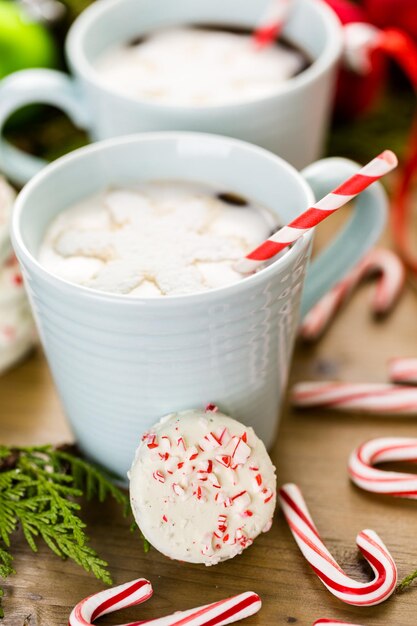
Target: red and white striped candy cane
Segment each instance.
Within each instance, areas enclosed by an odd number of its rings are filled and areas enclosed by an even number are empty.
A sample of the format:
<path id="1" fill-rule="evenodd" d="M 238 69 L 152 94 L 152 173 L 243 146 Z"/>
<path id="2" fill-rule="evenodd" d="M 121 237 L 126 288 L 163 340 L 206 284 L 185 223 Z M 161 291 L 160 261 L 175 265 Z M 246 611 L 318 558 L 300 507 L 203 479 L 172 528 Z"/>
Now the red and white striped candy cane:
<path id="1" fill-rule="evenodd" d="M 294 0 L 271 0 L 260 20 L 253 34 L 254 42 L 259 49 L 273 44 L 280 35 L 287 21 L 294 4 Z"/>
<path id="2" fill-rule="evenodd" d="M 372 311 L 375 316 L 384 315 L 390 311 L 397 302 L 405 282 L 405 269 L 403 263 L 395 253 L 386 249 L 377 249 L 372 251 L 341 281 L 316 304 L 305 317 L 300 327 L 299 334 L 305 341 L 315 341 L 321 336 L 339 310 L 346 302 L 353 291 L 363 280 L 377 274 L 378 279 L 371 305 Z"/>
<path id="3" fill-rule="evenodd" d="M 141 625 L 158 626 L 181 626 L 185 624 L 189 626 L 222 626 L 248 617 L 259 611 L 262 603 L 258 595 L 252 592 L 247 592 L 236 596 L 186 611 L 180 611 L 165 617 L 130 623 L 123 626 L 137 626 Z M 100 592 L 80 602 L 72 611 L 69 621 L 69 626 L 90 626 L 94 620 L 105 614 L 141 603 L 148 599 L 152 594 L 152 586 L 146 579 L 139 579 L 111 589 Z"/>
<path id="4" fill-rule="evenodd" d="M 397 578 L 397 569 L 394 561 L 383 542 L 373 530 L 364 530 L 359 533 L 356 540 L 357 546 L 370 565 L 375 575 L 374 579 L 367 583 L 358 582 L 347 576 L 324 545 L 315 526 L 300 490 L 296 485 L 288 484 L 282 487 L 279 494 L 281 506 L 294 538 L 307 561 L 323 583 L 334 596 L 346 603 L 357 606 L 371 606 L 379 604 L 389 598 L 395 589 Z"/>
<path id="5" fill-rule="evenodd" d="M 372 66 L 371 55 L 379 46 L 383 32 L 378 28 L 372 24 L 361 22 L 353 22 L 344 25 L 343 30 L 344 42 L 343 57 L 342 59 L 346 68 L 361 75 L 365 75 L 372 71 Z"/>
<path id="6" fill-rule="evenodd" d="M 69 620 L 69 626 L 90 626 L 95 620 L 104 615 L 115 611 L 139 604 L 147 600 L 152 596 L 153 590 L 151 584 L 148 580 L 141 578 L 128 583 L 123 584 L 113 588 L 104 590 L 86 598 L 76 605 L 71 614 Z M 134 626 L 134 623 L 124 625 L 127 626 Z"/>
<path id="7" fill-rule="evenodd" d="M 417 459 L 417 438 L 408 438 L 393 437 L 374 439 L 363 444 L 353 451 L 349 459 L 348 470 L 351 480 L 359 487 L 370 492 L 417 500 L 417 475 L 376 469 L 373 466 L 379 463 L 394 461 L 409 461 L 415 463 Z"/>
<path id="8" fill-rule="evenodd" d="M 401 385 L 365 383 L 315 382 L 301 382 L 294 386 L 291 393 L 291 400 L 293 405 L 300 408 L 325 408 L 343 411 L 360 412 L 378 415 L 404 415 L 417 416 L 417 389 Z"/>
<path id="9" fill-rule="evenodd" d="M 396 167 L 398 160 L 393 152 L 386 150 L 361 169 L 355 174 L 287 225 L 282 228 L 244 258 L 236 263 L 236 269 L 242 273 L 249 273 L 253 272 L 266 261 L 272 258 L 294 242 L 362 192 L 371 185 Z"/>
<path id="10" fill-rule="evenodd" d="M 252 592 L 247 592 L 236 596 L 197 608 L 185 611 L 177 612 L 168 616 L 138 623 L 143 624 L 149 624 L 149 626 L 183 626 L 185 623 L 188 626 L 221 626 L 242 620 L 256 613 L 260 610 L 262 604 L 259 596 Z"/>
<path id="11" fill-rule="evenodd" d="M 343 621 L 336 620 L 332 619 L 322 618 L 314 622 L 313 626 L 320 626 L 324 625 L 329 626 L 361 626 L 361 625 L 350 623 Z"/>
<path id="12" fill-rule="evenodd" d="M 417 384 L 417 358 L 395 358 L 390 360 L 389 365 L 389 374 L 390 380 L 394 383 L 410 384 L 414 385 Z"/>

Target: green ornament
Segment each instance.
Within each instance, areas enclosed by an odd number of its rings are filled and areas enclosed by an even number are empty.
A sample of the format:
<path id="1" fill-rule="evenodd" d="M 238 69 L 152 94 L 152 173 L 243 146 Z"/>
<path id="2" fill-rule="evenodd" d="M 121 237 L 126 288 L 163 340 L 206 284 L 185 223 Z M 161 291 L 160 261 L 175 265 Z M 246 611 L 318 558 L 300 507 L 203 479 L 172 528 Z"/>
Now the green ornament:
<path id="1" fill-rule="evenodd" d="M 56 67 L 58 54 L 55 43 L 51 35 L 45 26 L 32 20 L 26 13 L 23 7 L 9 0 L 0 0 L 0 78 L 19 70 L 36 67 Z"/>

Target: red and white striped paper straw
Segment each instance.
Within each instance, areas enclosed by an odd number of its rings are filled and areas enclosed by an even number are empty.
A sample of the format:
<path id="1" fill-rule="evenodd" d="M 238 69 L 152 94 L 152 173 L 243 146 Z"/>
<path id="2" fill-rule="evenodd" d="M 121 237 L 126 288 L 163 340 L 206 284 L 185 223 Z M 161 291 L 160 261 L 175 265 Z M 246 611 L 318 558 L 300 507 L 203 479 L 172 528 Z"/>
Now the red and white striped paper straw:
<path id="1" fill-rule="evenodd" d="M 356 287 L 365 279 L 374 275 L 378 276 L 376 288 L 371 303 L 371 308 L 374 315 L 379 316 L 387 314 L 393 307 L 397 303 L 405 282 L 405 268 L 399 257 L 392 251 L 380 248 L 372 251 L 341 281 L 322 298 L 310 311 L 304 318 L 299 331 L 300 337 L 306 341 L 314 341 L 321 337 L 339 310 L 346 302 Z"/>
<path id="2" fill-rule="evenodd" d="M 368 187 L 395 168 L 397 164 L 397 158 L 393 152 L 386 150 L 361 169 L 355 174 L 287 225 L 282 228 L 244 258 L 236 263 L 236 269 L 242 273 L 249 273 L 253 272 L 266 261 L 272 258 L 294 242 L 362 192 Z"/>
<path id="3" fill-rule="evenodd" d="M 282 487 L 279 494 L 281 506 L 294 538 L 307 561 L 322 582 L 332 594 L 345 603 L 357 606 L 373 606 L 385 601 L 394 592 L 397 580 L 397 569 L 394 561 L 383 542 L 373 530 L 364 530 L 359 533 L 356 540 L 357 546 L 370 565 L 375 575 L 373 580 L 367 583 L 357 582 L 345 574 L 323 543 L 315 526 L 300 490 L 296 485 L 288 484 Z"/>
<path id="4" fill-rule="evenodd" d="M 270 1 L 258 24 L 258 25 L 253 34 L 254 42 L 259 49 L 272 45 L 280 35 L 287 21 L 294 4 L 294 0 L 270 0 Z"/>
<path id="5" fill-rule="evenodd" d="M 417 438 L 408 438 L 392 437 L 374 439 L 363 444 L 353 451 L 350 457 L 348 465 L 348 472 L 351 479 L 357 486 L 369 492 L 411 499 L 417 499 L 417 475 L 376 469 L 373 466 L 379 463 L 394 461 L 408 461 L 413 463 L 417 462 Z"/>
<path id="6" fill-rule="evenodd" d="M 314 626 L 325 626 L 323 625 L 330 626 L 361 626 L 361 625 L 343 621 L 331 619 L 323 618 L 320 619 L 315 621 L 313 625 Z"/>
<path id="7" fill-rule="evenodd" d="M 390 380 L 394 383 L 398 383 L 416 385 L 417 383 L 417 358 L 392 358 L 389 363 L 389 374 Z"/>
<path id="8" fill-rule="evenodd" d="M 291 400 L 293 405 L 299 408 L 324 408 L 342 411 L 361 412 L 379 415 L 404 415 L 417 416 L 417 389 L 400 385 L 365 383 L 319 382 L 301 382 L 294 386 L 291 393 Z"/>
<path id="9" fill-rule="evenodd" d="M 132 626 L 146 625 L 153 626 L 201 626 L 223 626 L 241 620 L 258 612 L 262 605 L 260 597 L 251 591 L 203 606 L 185 611 L 179 611 L 171 615 L 144 621 L 137 621 L 123 626 Z M 144 579 L 140 579 L 97 593 L 82 601 L 73 609 L 69 621 L 69 626 L 89 626 L 102 615 L 138 604 L 148 599 L 152 594 L 152 585 Z"/>

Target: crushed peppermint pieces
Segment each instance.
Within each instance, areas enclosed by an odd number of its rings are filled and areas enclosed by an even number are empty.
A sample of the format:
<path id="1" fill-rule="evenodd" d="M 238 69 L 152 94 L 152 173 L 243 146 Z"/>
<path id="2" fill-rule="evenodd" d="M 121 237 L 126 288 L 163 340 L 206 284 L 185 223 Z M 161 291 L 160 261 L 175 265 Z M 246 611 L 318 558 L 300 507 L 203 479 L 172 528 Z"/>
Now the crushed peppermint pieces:
<path id="1" fill-rule="evenodd" d="M 161 483 L 165 483 L 165 477 L 162 471 L 158 470 L 155 470 L 157 471 L 153 472 L 153 478 L 159 482 Z"/>
<path id="2" fill-rule="evenodd" d="M 236 424 L 220 413 L 215 405 L 206 405 L 205 414 L 199 411 L 188 430 L 182 427 L 181 420 L 176 418 L 174 427 L 166 429 L 165 422 L 161 422 L 161 430 L 157 427 L 142 436 L 143 447 L 149 451 L 145 455 L 150 459 L 151 479 L 161 497 L 160 501 L 165 510 L 161 511 L 159 519 L 160 528 L 166 528 L 170 538 L 177 536 L 179 542 L 189 545 L 186 552 L 198 550 L 202 563 L 211 564 L 235 555 L 253 543 L 253 538 L 270 528 L 275 501 L 268 505 L 275 497 L 275 476 L 272 464 L 268 467 L 269 458 L 265 461 L 266 450 L 259 450 L 260 443 L 249 429 L 236 430 Z M 190 529 L 190 536 L 181 537 L 172 533 L 173 526 Z M 195 529 L 201 529 L 199 540 L 193 534 L 193 524 Z M 187 555 L 182 554 L 180 558 L 187 561 Z M 183 508 L 175 509 L 175 502 Z M 148 498 L 154 495 L 151 489 Z M 183 517 L 178 519 L 179 511 Z M 216 513 L 214 520 L 211 513 Z M 222 418 L 228 426 L 221 422 Z"/>
<path id="3" fill-rule="evenodd" d="M 185 436 L 177 436 L 175 443 L 176 448 L 175 456 L 170 456 L 174 453 L 169 437 L 165 435 L 158 439 L 156 435 L 149 433 L 143 436 L 143 440 L 150 449 L 159 448 L 158 453 L 160 460 L 167 463 L 166 472 L 171 475 L 182 470 L 182 475 L 191 474 L 197 477 L 191 481 L 192 489 L 192 497 L 201 502 L 205 502 L 209 496 L 210 488 L 218 492 L 213 494 L 213 500 L 227 509 L 236 508 L 236 514 L 243 518 L 250 518 L 255 514 L 249 507 L 253 501 L 246 489 L 232 495 L 223 491 L 221 483 L 214 471 L 214 464 L 231 470 L 233 477 L 239 467 L 245 465 L 250 457 L 251 453 L 246 430 L 239 436 L 231 436 L 227 428 L 222 427 L 214 431 L 210 431 L 198 442 L 198 446 L 187 446 Z M 237 529 L 233 538 L 229 532 L 227 523 L 228 515 L 220 514 L 217 521 L 217 528 L 213 531 L 212 536 L 205 536 L 201 550 L 202 554 L 209 556 L 221 547 L 216 541 L 220 540 L 224 543 L 237 543 L 244 547 L 252 541 L 245 534 L 242 528 Z M 249 469 L 255 473 L 252 482 L 253 492 L 260 492 L 264 503 L 270 502 L 274 494 L 271 489 L 263 486 L 263 480 L 257 465 L 250 465 Z M 186 487 L 178 482 L 172 482 L 173 493 L 183 499 L 186 495 Z M 163 471 L 158 470 L 153 473 L 154 479 L 160 483 L 165 484 L 165 475 Z M 205 453 L 212 451 L 221 451 L 225 454 L 215 454 L 214 459 L 209 458 L 199 459 Z M 217 407 L 209 404 L 205 411 L 217 411 Z M 208 483 L 206 489 L 200 483 Z M 162 519 L 165 523 L 168 519 L 164 515 Z M 195 461 L 194 465 L 190 464 Z"/>
<path id="4" fill-rule="evenodd" d="M 208 404 L 207 404 L 205 408 L 205 412 L 212 412 L 217 413 L 219 410 L 217 406 L 214 404 L 210 403 Z"/>
<path id="5" fill-rule="evenodd" d="M 142 441 L 144 441 L 150 450 L 158 447 L 157 439 L 156 434 L 149 433 L 145 433 L 142 438 Z"/>

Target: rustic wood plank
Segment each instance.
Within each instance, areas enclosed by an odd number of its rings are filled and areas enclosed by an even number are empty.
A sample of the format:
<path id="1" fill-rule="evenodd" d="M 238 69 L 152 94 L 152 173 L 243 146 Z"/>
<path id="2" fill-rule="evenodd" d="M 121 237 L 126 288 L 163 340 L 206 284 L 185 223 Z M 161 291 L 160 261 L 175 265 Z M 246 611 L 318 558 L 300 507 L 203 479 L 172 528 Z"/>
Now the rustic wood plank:
<path id="1" fill-rule="evenodd" d="M 86 506 L 84 513 L 93 546 L 108 560 L 116 584 L 140 576 L 148 577 L 156 588 L 153 599 L 141 607 L 101 620 L 103 624 L 150 618 L 212 601 L 250 589 L 260 593 L 264 603 L 261 613 L 245 622 L 248 626 L 286 625 L 310 626 L 317 617 L 343 618 L 368 626 L 416 626 L 417 588 L 396 595 L 383 605 L 366 609 L 348 607 L 332 597 L 309 569 L 299 552 L 279 512 L 271 532 L 262 537 L 240 557 L 213 568 L 170 561 L 153 550 L 144 555 L 138 537 L 131 535 L 117 508 L 110 504 Z M 327 544 L 349 573 L 364 581 L 369 573 L 355 548 L 355 535 L 361 529 L 370 527 L 380 533 L 398 563 L 401 577 L 417 567 L 415 535 L 417 519 L 416 503 L 374 496 L 360 491 L 349 483 L 346 472 L 346 461 L 351 450 L 362 441 L 375 436 L 417 436 L 416 420 L 409 418 L 373 418 L 325 412 L 296 412 L 285 408 L 278 440 L 271 454 L 278 469 L 279 482 L 292 481 L 301 485 L 313 516 Z M 365 286 L 353 299 L 321 342 L 313 347 L 297 346 L 291 380 L 337 378 L 342 380 L 383 381 L 386 377 L 386 360 L 393 355 L 415 355 L 417 350 L 417 298 L 410 289 L 392 316 L 380 324 L 371 319 L 367 304 L 371 287 Z M 6 582 L 4 626 L 64 626 L 73 605 L 81 598 L 100 589 L 101 584 L 72 563 L 62 562 L 41 546 L 38 555 L 33 555 L 19 536 L 14 541 L 16 575 Z M 39 349 L 25 363 L 0 379 L 0 441 L 9 444 L 57 443 L 69 440 L 70 435 L 43 356 Z M 319 245 L 335 226 L 336 222 L 320 231 Z"/>

